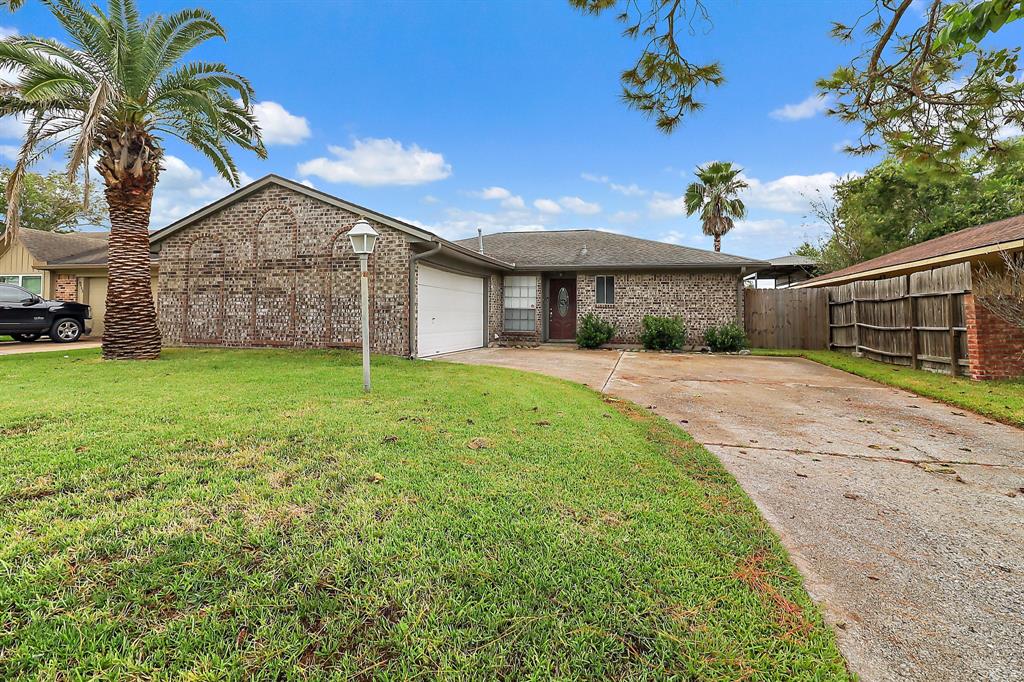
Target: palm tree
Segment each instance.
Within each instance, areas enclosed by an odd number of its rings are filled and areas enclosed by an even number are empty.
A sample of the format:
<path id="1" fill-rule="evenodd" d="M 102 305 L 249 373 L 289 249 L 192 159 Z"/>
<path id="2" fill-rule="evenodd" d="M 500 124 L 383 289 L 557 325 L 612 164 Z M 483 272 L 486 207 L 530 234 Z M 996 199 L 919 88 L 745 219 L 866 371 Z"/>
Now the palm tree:
<path id="1" fill-rule="evenodd" d="M 42 0 L 69 36 L 72 48 L 49 38 L 17 36 L 0 41 L 0 65 L 16 74 L 7 82 L 0 81 L 0 116 L 15 116 L 27 123 L 25 138 L 8 186 L 7 241 L 17 229 L 18 201 L 28 166 L 58 150 L 67 149 L 69 177 L 77 178 L 79 170 L 88 186 L 90 160 L 103 180 L 111 227 L 103 357 L 110 359 L 148 359 L 160 356 L 160 339 L 151 289 L 148 231 L 153 194 L 161 168 L 161 134 L 179 138 L 204 154 L 223 177 L 236 187 L 240 176 L 227 147 L 231 143 L 265 158 L 267 154 L 250 104 L 254 93 L 248 81 L 219 63 L 183 62 L 186 53 L 211 38 L 226 38 L 223 27 L 204 9 L 183 10 L 167 16 L 155 15 L 141 20 L 134 0 L 109 0 L 106 14 L 97 5 L 88 10 L 77 0 Z"/>
<path id="2" fill-rule="evenodd" d="M 746 214 L 745 204 L 736 196 L 749 185 L 739 177 L 742 172 L 741 168 L 733 167 L 732 162 L 720 162 L 716 161 L 697 168 L 695 173 L 698 180 L 687 187 L 684 197 L 685 208 L 688 217 L 699 211 L 704 234 L 714 237 L 714 251 L 721 252 L 721 238 L 734 227 L 734 221 L 744 218 Z"/>

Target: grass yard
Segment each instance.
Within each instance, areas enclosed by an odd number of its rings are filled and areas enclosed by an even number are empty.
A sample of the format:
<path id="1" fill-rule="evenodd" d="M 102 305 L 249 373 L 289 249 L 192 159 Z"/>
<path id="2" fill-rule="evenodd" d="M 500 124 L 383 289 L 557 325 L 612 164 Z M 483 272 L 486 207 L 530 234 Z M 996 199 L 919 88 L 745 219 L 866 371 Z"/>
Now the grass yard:
<path id="1" fill-rule="evenodd" d="M 903 389 L 959 407 L 967 409 L 1011 425 L 1024 426 L 1024 379 L 1005 381 L 974 381 L 969 379 L 955 378 L 922 370 L 900 367 L 863 358 L 856 358 L 840 352 L 826 351 L 755 349 L 752 354 L 770 356 L 799 356 L 888 385 Z"/>
<path id="2" fill-rule="evenodd" d="M 375 358 L 375 393 L 362 395 L 359 355 L 343 352 L 171 350 L 152 363 L 110 363 L 87 351 L 0 357 L 0 678 L 342 679 L 346 678 L 820 680 L 849 679 L 832 633 L 823 623 L 775 537 L 742 491 L 713 456 L 668 422 L 572 383 L 502 369 Z"/>

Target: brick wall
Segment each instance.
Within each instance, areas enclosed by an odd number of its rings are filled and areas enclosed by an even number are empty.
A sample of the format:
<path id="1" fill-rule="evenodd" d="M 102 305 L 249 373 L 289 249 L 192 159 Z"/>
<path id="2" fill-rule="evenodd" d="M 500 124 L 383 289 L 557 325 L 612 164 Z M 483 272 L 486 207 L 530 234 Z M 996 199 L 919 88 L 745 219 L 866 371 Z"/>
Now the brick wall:
<path id="1" fill-rule="evenodd" d="M 270 185 L 174 234 L 161 242 L 159 278 L 160 326 L 166 345 L 306 347 L 359 347 L 360 343 L 359 261 L 352 252 L 346 233 L 360 216 L 314 198 L 277 185 Z M 399 355 L 409 354 L 409 243 L 402 232 L 370 220 L 380 236 L 370 262 L 370 306 L 371 346 L 374 352 Z"/>
<path id="2" fill-rule="evenodd" d="M 670 316 L 679 314 L 686 323 L 689 344 L 702 345 L 704 332 L 709 326 L 742 320 L 742 298 L 738 298 L 739 272 L 670 273 L 646 272 L 604 272 L 595 274 L 579 273 L 577 280 L 578 316 L 593 313 L 616 326 L 615 343 L 639 343 L 642 318 L 646 315 Z M 611 305 L 596 304 L 596 278 L 598 274 L 615 276 L 615 303 Z"/>
<path id="3" fill-rule="evenodd" d="M 53 283 L 53 298 L 57 300 L 73 302 L 78 300 L 78 280 L 77 275 L 60 273 L 55 275 Z"/>
<path id="4" fill-rule="evenodd" d="M 972 378 L 985 380 L 1015 378 L 1024 375 L 1024 330 L 1000 318 L 976 301 L 972 294 L 965 294 L 964 299 L 964 309 L 967 332 L 967 340 L 970 374 Z"/>

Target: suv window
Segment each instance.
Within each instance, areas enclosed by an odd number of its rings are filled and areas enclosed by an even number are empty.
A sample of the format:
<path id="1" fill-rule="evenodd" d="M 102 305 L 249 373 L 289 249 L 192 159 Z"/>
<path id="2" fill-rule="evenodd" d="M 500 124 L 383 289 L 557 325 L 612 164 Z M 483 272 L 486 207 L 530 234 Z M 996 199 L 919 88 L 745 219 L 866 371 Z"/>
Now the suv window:
<path id="1" fill-rule="evenodd" d="M 9 285 L 0 285 L 0 303 L 17 303 L 32 297 L 32 294 L 22 288 Z"/>

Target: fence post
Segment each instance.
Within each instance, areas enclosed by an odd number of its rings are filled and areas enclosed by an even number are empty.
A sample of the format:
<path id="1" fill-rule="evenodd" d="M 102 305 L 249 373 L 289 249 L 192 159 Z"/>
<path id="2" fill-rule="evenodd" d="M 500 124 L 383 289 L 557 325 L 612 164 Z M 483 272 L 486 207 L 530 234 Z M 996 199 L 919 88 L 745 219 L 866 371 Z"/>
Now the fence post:
<path id="1" fill-rule="evenodd" d="M 854 340 L 854 355 L 859 356 L 860 354 L 860 333 L 858 309 L 858 300 L 855 291 L 852 295 L 852 300 Z"/>
<path id="2" fill-rule="evenodd" d="M 955 297 L 953 293 L 947 294 L 948 312 L 949 334 L 950 360 L 950 375 L 954 377 L 958 376 L 959 372 L 958 357 L 958 346 L 955 327 L 956 316 L 955 305 Z"/>
<path id="3" fill-rule="evenodd" d="M 913 369 L 920 369 L 918 333 L 916 327 L 918 326 L 917 315 L 916 300 L 911 291 L 910 282 L 910 276 L 906 275 L 906 293 L 909 309 L 909 318 L 910 334 L 911 341 L 910 345 L 911 349 L 911 365 Z"/>

